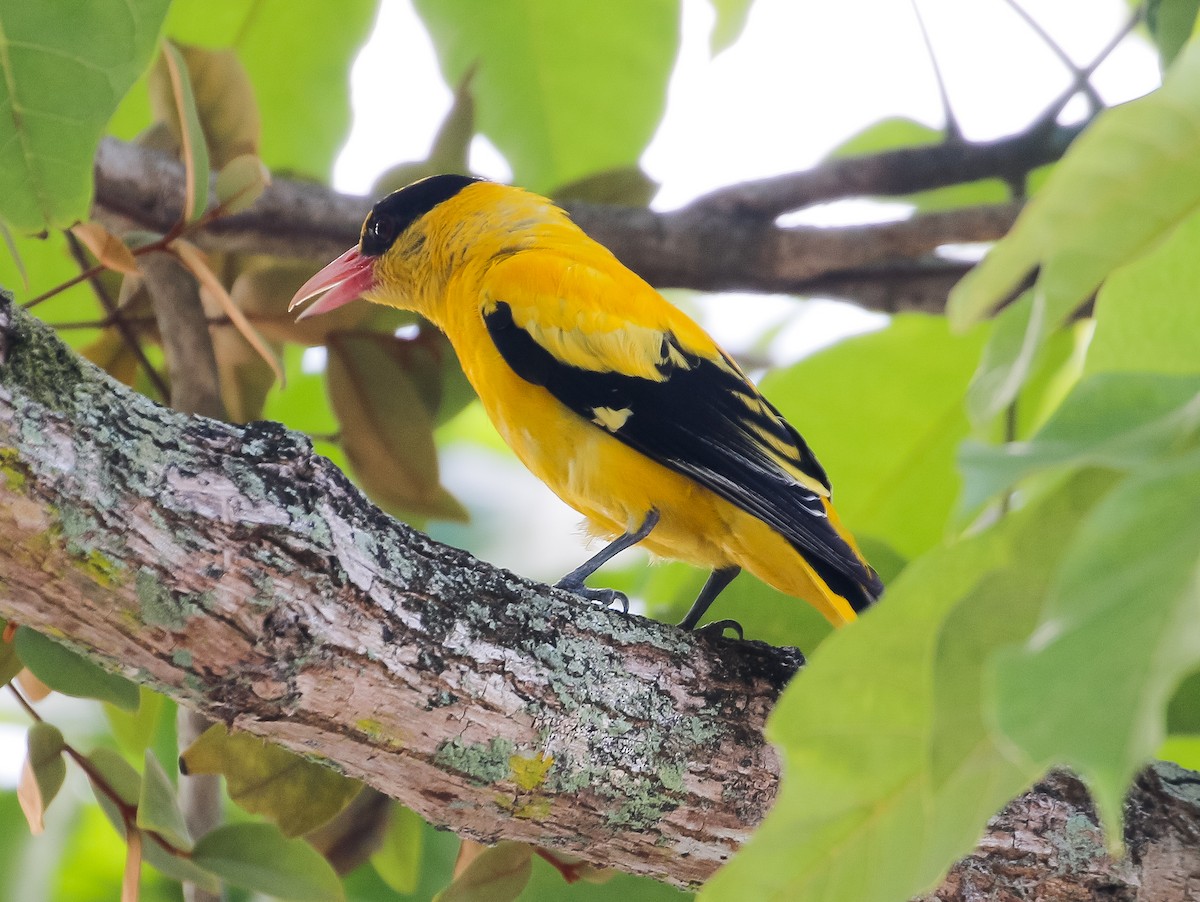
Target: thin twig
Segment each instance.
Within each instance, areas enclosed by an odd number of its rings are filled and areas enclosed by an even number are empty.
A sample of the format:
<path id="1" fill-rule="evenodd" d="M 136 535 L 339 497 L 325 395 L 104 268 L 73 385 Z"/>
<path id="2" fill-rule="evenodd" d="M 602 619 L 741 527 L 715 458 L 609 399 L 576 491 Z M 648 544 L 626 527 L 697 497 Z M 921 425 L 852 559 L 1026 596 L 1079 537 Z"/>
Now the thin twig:
<path id="1" fill-rule="evenodd" d="M 1074 68 L 1075 78 L 1071 85 L 1050 103 L 1044 112 L 1036 119 L 1032 130 L 1050 126 L 1054 124 L 1068 103 L 1080 90 L 1084 90 L 1081 84 L 1090 84 L 1090 78 L 1141 21 L 1145 10 L 1139 6 L 1126 22 L 1088 65 L 1080 68 Z"/>
<path id="2" fill-rule="evenodd" d="M 75 236 L 69 231 L 64 234 L 73 257 L 84 271 L 91 274 L 88 279 L 94 291 L 125 344 L 135 356 L 162 399 L 169 399 L 170 391 L 164 379 L 147 357 L 135 331 L 126 321 L 118 306 L 100 281 L 98 272 L 93 272 L 96 267 L 88 267 L 88 262 L 83 246 Z"/>
<path id="3" fill-rule="evenodd" d="M 1104 107 L 1104 103 L 1090 80 L 1090 73 L 1086 74 L 1070 57 L 1062 47 L 1034 17 L 1015 0 L 1003 0 L 1025 23 L 1070 72 L 1076 89 L 1085 93 L 1088 99 L 1090 111 L 1093 114 Z"/>
<path id="4" fill-rule="evenodd" d="M 80 768 L 91 783 L 111 801 L 121 814 L 123 820 L 128 824 L 136 824 L 137 806 L 128 804 L 117 792 L 89 759 L 64 740 L 63 751 Z M 10 681 L 6 686 L 30 718 L 39 723 L 45 722 L 43 717 L 36 711 L 18 688 Z M 141 831 L 153 839 L 169 854 L 182 858 L 191 858 L 190 853 L 176 847 L 155 831 Z"/>
<path id="5" fill-rule="evenodd" d="M 963 138 L 963 133 L 950 101 L 946 83 L 928 30 L 917 0 L 911 0 L 911 4 L 932 67 L 937 86 L 945 120 L 944 133 L 945 140 L 949 142 L 961 142 Z"/>

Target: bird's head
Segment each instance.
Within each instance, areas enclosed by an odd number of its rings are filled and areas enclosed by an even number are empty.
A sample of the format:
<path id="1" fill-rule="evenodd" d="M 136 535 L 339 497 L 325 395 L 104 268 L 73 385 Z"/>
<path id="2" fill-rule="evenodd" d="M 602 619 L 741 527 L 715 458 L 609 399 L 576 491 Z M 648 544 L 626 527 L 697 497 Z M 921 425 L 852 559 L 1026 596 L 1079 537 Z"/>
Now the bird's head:
<path id="1" fill-rule="evenodd" d="M 424 312 L 421 297 L 445 249 L 431 246 L 445 229 L 447 219 L 455 214 L 446 210 L 449 201 L 462 195 L 468 211 L 471 205 L 464 192 L 486 190 L 512 190 L 480 179 L 457 175 L 437 175 L 416 182 L 390 194 L 375 204 L 362 226 L 359 242 L 308 280 L 296 293 L 289 305 L 289 311 L 318 295 L 324 295 L 300 314 L 299 319 L 331 311 L 360 297 L 379 303 Z"/>

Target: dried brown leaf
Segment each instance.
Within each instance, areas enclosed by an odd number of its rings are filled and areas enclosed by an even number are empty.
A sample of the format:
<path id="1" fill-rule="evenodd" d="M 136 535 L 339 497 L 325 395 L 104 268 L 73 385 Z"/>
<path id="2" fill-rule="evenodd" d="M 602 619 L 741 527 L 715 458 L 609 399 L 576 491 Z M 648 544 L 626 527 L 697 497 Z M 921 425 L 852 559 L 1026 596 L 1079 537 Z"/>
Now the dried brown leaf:
<path id="1" fill-rule="evenodd" d="M 126 274 L 135 274 L 139 271 L 136 259 L 127 245 L 118 237 L 97 222 L 77 223 L 70 229 L 71 233 L 91 252 L 101 264 L 111 270 Z"/>

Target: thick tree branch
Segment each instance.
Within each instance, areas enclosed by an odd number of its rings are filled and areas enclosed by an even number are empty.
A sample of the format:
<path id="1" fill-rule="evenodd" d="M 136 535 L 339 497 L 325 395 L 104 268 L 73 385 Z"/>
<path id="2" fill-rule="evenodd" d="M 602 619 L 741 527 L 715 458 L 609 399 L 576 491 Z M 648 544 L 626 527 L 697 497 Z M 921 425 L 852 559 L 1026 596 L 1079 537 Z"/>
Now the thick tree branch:
<path id="1" fill-rule="evenodd" d="M 932 271 L 925 261 L 942 244 L 996 240 L 1007 231 L 1020 209 L 1017 203 L 920 215 L 905 221 L 836 228 L 801 227 L 781 228 L 768 218 L 753 218 L 706 202 L 674 213 L 575 203 L 567 206 L 578 223 L 642 276 L 657 286 L 699 289 L 808 293 L 818 290 L 857 301 L 875 310 L 930 309 L 929 297 L 940 297 L 936 309 L 944 305 L 945 272 Z M 327 261 L 357 241 L 359 229 L 373 199 L 345 196 L 314 184 L 277 179 L 250 210 L 215 221 L 197 239 L 211 249 Z M 106 138 L 97 157 L 96 198 L 101 214 L 135 227 L 165 232 L 177 221 L 182 194 L 182 166 L 163 155 Z M 884 156 L 838 162 L 798 176 L 818 199 L 830 199 L 837 184 L 845 196 L 876 192 L 892 183 L 876 174 L 892 172 Z M 978 148 L 993 175 L 1012 167 L 1005 155 L 988 151 L 985 145 L 955 145 L 952 153 L 972 159 L 967 149 Z M 942 148 L 921 148 L 913 151 L 915 161 L 942 159 Z M 761 183 L 749 183 L 736 188 L 753 196 Z M 896 291 L 893 277 L 903 274 L 903 291 Z M 933 180 L 939 170 L 931 163 L 925 182 Z"/>
<path id="2" fill-rule="evenodd" d="M 701 881 L 738 848 L 762 818 L 777 792 L 778 760 L 761 736 L 764 718 L 802 658 L 793 650 L 699 637 L 661 624 L 598 609 L 438 544 L 380 513 L 302 439 L 270 423 L 234 426 L 168 411 L 129 391 L 66 349 L 48 329 L 0 297 L 0 616 L 51 631 L 118 671 L 170 694 L 189 707 L 331 763 L 414 807 L 433 822 L 480 839 L 515 838 L 579 855 L 589 861 L 686 885 Z M 1130 800 L 1127 861 L 1107 858 L 1086 793 L 1065 775 L 1049 778 L 994 819 L 975 854 L 960 862 L 932 899 L 1195 899 L 1194 874 L 1200 873 L 1200 776 L 1162 765 L 1141 777 Z"/>
<path id="3" fill-rule="evenodd" d="M 124 389 L 70 352 L 36 322 L 0 301 L 0 615 L 67 637 L 119 671 L 167 691 L 185 705 L 308 754 L 318 755 L 412 806 L 430 820 L 485 841 L 505 836 L 563 849 L 601 864 L 689 884 L 704 879 L 742 843 L 774 798 L 779 765 L 760 733 L 767 711 L 800 660 L 797 654 L 748 643 L 706 640 L 664 625 L 591 607 L 564 593 L 528 582 L 428 539 L 380 513 L 302 439 L 270 423 L 242 427 L 176 414 Z"/>

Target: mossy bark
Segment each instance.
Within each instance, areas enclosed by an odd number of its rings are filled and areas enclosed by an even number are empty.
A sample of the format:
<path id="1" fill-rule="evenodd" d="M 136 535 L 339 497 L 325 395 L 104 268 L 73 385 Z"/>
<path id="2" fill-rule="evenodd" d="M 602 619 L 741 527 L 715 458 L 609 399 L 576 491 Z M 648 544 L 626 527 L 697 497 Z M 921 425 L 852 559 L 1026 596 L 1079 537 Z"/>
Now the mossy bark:
<path id="1" fill-rule="evenodd" d="M 67 349 L 52 332 L 0 295 L 0 615 L 45 631 L 115 671 L 165 692 L 190 708 L 328 763 L 408 804 L 432 822 L 486 842 L 504 837 L 552 847 L 599 864 L 688 886 L 703 881 L 748 838 L 775 798 L 780 764 L 762 734 L 765 717 L 802 660 L 796 651 L 697 636 L 659 623 L 596 608 L 553 588 L 529 582 L 426 537 L 381 513 L 303 438 L 269 422 L 240 427 L 170 411 L 123 387 Z M 1159 764 L 1137 780 L 1127 810 L 1126 860 L 1108 856 L 1085 790 L 1073 777 L 1055 774 L 995 817 L 979 846 L 927 900 L 1200 899 L 1200 775 Z"/>

